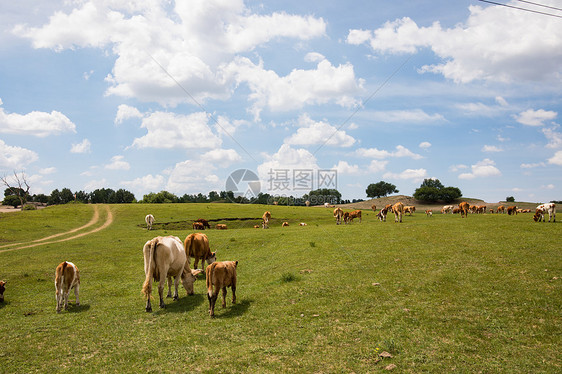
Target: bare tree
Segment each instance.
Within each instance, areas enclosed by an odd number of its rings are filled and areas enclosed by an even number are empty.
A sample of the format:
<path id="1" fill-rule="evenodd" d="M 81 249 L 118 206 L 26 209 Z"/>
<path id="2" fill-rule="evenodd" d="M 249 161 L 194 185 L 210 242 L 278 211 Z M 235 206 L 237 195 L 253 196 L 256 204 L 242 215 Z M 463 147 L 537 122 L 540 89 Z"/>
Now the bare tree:
<path id="1" fill-rule="evenodd" d="M 10 190 L 13 195 L 17 196 L 20 201 L 21 205 L 21 209 L 23 210 L 24 205 L 27 201 L 29 194 L 30 187 L 26 180 L 25 173 L 22 171 L 19 176 L 14 170 L 14 174 L 15 182 L 9 182 L 6 176 L 5 176 L 0 179 L 3 184 Z"/>

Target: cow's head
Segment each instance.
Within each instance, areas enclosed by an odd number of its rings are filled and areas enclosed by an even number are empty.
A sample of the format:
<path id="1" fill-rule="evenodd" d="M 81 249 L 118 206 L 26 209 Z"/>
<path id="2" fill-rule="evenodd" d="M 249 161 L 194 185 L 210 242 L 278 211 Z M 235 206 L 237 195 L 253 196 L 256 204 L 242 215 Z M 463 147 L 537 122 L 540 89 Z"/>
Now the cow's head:
<path id="1" fill-rule="evenodd" d="M 539 219 L 541 215 L 539 211 L 538 211 L 534 214 L 533 218 L 536 223 Z"/>
<path id="2" fill-rule="evenodd" d="M 206 259 L 207 264 L 209 265 L 216 261 L 216 250 L 215 252 L 211 252 L 211 253 Z"/>
<path id="3" fill-rule="evenodd" d="M 193 285 L 199 274 L 203 272 L 203 270 L 199 269 L 194 270 L 192 269 L 184 269 L 184 270 L 181 276 L 181 280 L 183 285 L 186 290 L 188 295 L 192 295 L 194 294 Z"/>
<path id="4" fill-rule="evenodd" d="M 0 281 L 0 302 L 3 302 L 4 300 L 4 296 L 3 294 L 5 290 L 5 286 L 6 282 L 4 281 Z"/>

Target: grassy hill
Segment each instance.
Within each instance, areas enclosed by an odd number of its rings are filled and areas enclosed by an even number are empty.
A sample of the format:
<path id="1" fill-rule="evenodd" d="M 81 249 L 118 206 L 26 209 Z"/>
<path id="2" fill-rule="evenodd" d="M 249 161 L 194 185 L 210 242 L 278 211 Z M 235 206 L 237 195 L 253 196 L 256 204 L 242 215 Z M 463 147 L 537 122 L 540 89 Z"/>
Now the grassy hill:
<path id="1" fill-rule="evenodd" d="M 101 206 L 98 221 L 92 220 L 94 206 L 77 204 L 24 212 L 0 213 L 0 279 L 8 281 L 4 304 L 0 302 L 1 372 L 89 372 L 316 373 L 383 372 L 391 364 L 398 373 L 438 372 L 485 373 L 501 372 L 558 373 L 562 367 L 560 352 L 562 296 L 562 253 L 560 249 L 560 223 L 534 223 L 529 213 L 512 216 L 492 214 L 472 215 L 463 220 L 459 215 L 406 216 L 403 224 L 377 221 L 373 212 L 364 211 L 363 222 L 336 226 L 331 209 L 229 204 L 133 204 Z M 191 222 L 200 217 L 227 224 L 229 230 L 205 230 L 219 260 L 238 260 L 237 305 L 231 305 L 228 292 L 226 308 L 216 307 L 216 318 L 210 319 L 204 278 L 195 282 L 195 295 L 189 297 L 181 288 L 179 300 L 165 299 L 166 307 L 146 314 L 141 289 L 144 278 L 142 247 L 146 241 L 157 235 L 177 235 L 183 240 L 191 231 Z M 74 262 L 81 270 L 80 306 L 76 306 L 71 292 L 71 309 L 56 314 L 53 282 L 55 266 L 65 260 Z M 271 229 L 254 229 L 264 210 L 272 211 Z M 145 230 L 144 215 L 151 212 L 159 225 L 152 231 Z M 111 213 L 113 220 L 108 227 L 101 229 Z M 289 221 L 290 227 L 280 227 L 283 221 Z"/>

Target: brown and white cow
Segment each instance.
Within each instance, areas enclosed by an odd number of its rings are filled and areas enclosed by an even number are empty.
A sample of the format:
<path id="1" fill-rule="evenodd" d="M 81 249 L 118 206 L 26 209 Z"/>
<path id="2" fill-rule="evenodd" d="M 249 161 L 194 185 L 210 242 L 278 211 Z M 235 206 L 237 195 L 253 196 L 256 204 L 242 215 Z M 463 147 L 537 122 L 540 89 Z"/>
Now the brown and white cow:
<path id="1" fill-rule="evenodd" d="M 336 223 L 337 225 L 341 224 L 342 219 L 343 215 L 343 210 L 339 207 L 335 209 L 334 208 L 333 215 L 336 219 Z"/>
<path id="2" fill-rule="evenodd" d="M 502 205 L 501 205 L 497 207 L 497 212 L 499 215 L 500 211 L 502 214 L 505 213 L 505 207 Z"/>
<path id="3" fill-rule="evenodd" d="M 415 206 L 404 206 L 404 214 L 409 213 L 410 217 L 415 211 Z"/>
<path id="4" fill-rule="evenodd" d="M 307 226 L 307 223 L 301 222 L 300 221 L 299 226 Z"/>
<path id="5" fill-rule="evenodd" d="M 352 220 L 355 218 L 359 218 L 359 223 L 363 222 L 362 221 L 362 211 L 360 210 L 356 210 L 351 212 L 350 212 L 348 216 L 348 222 L 354 221 Z"/>
<path id="6" fill-rule="evenodd" d="M 203 230 L 205 229 L 204 225 L 200 222 L 193 222 L 193 225 L 192 223 L 193 230 Z"/>
<path id="7" fill-rule="evenodd" d="M 446 205 L 442 207 L 441 212 L 443 214 L 452 213 L 454 206 L 452 205 Z"/>
<path id="8" fill-rule="evenodd" d="M 386 217 L 389 209 L 387 208 L 389 207 L 383 207 L 377 214 L 377 218 L 381 221 L 387 222 L 386 221 Z"/>
<path id="9" fill-rule="evenodd" d="M 145 216 L 145 221 L 147 225 L 147 230 L 151 230 L 152 228 L 152 226 L 155 220 L 153 215 L 151 214 L 149 214 Z"/>
<path id="10" fill-rule="evenodd" d="M 151 302 L 152 286 L 152 279 L 159 282 L 158 288 L 160 303 L 160 308 L 165 308 L 163 294 L 166 280 L 170 281 L 173 276 L 175 289 L 174 296 L 174 301 L 179 298 L 178 291 L 178 287 L 180 279 L 188 295 L 193 295 L 193 284 L 202 270 L 194 270 L 190 269 L 189 262 L 185 251 L 181 241 L 178 237 L 172 236 L 163 237 L 159 236 L 147 241 L 143 247 L 145 278 L 142 289 L 143 293 L 147 299 L 145 311 L 150 313 L 152 310 Z"/>
<path id="11" fill-rule="evenodd" d="M 402 223 L 402 217 L 404 213 L 404 204 L 400 202 L 396 202 L 392 207 L 392 212 L 394 213 L 395 217 L 395 222 L 399 222 Z"/>
<path id="12" fill-rule="evenodd" d="M 464 218 L 468 216 L 469 208 L 469 204 L 466 202 L 462 202 L 459 204 L 460 214 L 461 212 L 461 217 Z"/>
<path id="13" fill-rule="evenodd" d="M 271 213 L 268 211 L 266 211 L 262 216 L 262 228 L 265 229 L 269 228 L 269 221 L 271 218 Z"/>
<path id="14" fill-rule="evenodd" d="M 4 302 L 4 294 L 6 282 L 4 281 L 0 281 L 0 302 Z"/>
<path id="15" fill-rule="evenodd" d="M 225 224 L 216 224 L 215 228 L 218 230 L 225 230 L 227 229 L 227 225 Z"/>
<path id="16" fill-rule="evenodd" d="M 533 218 L 535 222 L 542 222 L 540 221 L 546 222 L 545 216 L 548 212 L 549 217 L 549 221 L 550 223 L 552 216 L 553 218 L 553 222 L 555 222 L 556 216 L 556 208 L 555 203 L 550 203 L 546 204 L 542 204 L 537 207 L 534 215 Z"/>
<path id="17" fill-rule="evenodd" d="M 289 222 L 286 221 L 282 223 L 282 227 L 286 227 L 289 226 Z"/>
<path id="18" fill-rule="evenodd" d="M 55 271 L 56 307 L 56 311 L 60 312 L 63 306 L 66 311 L 68 308 L 68 301 L 70 291 L 73 287 L 76 300 L 76 305 L 80 305 L 79 300 L 79 289 L 80 283 L 79 270 L 74 263 L 65 261 L 58 265 Z"/>
<path id="19" fill-rule="evenodd" d="M 342 219 L 345 224 L 349 224 L 350 220 L 350 213 L 348 212 L 344 212 L 342 218 Z"/>
<path id="20" fill-rule="evenodd" d="M 431 217 L 432 215 L 432 210 L 430 209 L 426 210 L 425 209 L 426 216 Z"/>
<path id="21" fill-rule="evenodd" d="M 207 294 L 209 302 L 209 312 L 211 317 L 214 317 L 214 310 L 219 291 L 222 290 L 222 307 L 226 308 L 226 301 L 227 287 L 231 287 L 232 293 L 232 303 L 236 304 L 236 292 L 237 274 L 236 272 L 238 261 L 225 261 L 221 262 L 216 262 L 207 267 L 206 272 L 206 284 L 208 292 Z"/>
<path id="22" fill-rule="evenodd" d="M 508 216 L 509 215 L 517 215 L 517 207 L 515 206 L 509 206 L 507 209 Z"/>
<path id="23" fill-rule="evenodd" d="M 207 235 L 200 233 L 194 233 L 188 235 L 184 241 L 184 245 L 185 251 L 188 257 L 188 262 L 190 257 L 194 258 L 194 269 L 198 269 L 199 260 L 201 260 L 201 268 L 204 269 L 204 262 L 206 261 L 209 265 L 216 261 L 216 252 L 211 252 Z"/>

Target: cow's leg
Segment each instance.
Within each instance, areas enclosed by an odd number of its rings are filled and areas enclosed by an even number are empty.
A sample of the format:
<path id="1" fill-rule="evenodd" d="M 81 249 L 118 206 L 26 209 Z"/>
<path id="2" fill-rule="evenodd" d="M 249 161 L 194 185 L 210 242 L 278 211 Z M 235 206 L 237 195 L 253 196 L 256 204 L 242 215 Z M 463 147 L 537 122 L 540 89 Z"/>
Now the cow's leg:
<path id="1" fill-rule="evenodd" d="M 65 289 L 64 294 L 64 309 L 67 310 L 68 308 L 68 302 L 70 289 Z"/>
<path id="2" fill-rule="evenodd" d="M 194 269 L 197 269 L 198 268 L 199 258 L 200 257 L 194 257 Z"/>
<path id="3" fill-rule="evenodd" d="M 175 282 L 174 284 L 175 288 L 173 298 L 174 300 L 178 300 L 179 298 L 178 288 L 180 279 L 180 277 L 179 275 L 175 277 Z"/>
<path id="4" fill-rule="evenodd" d="M 218 293 L 214 293 L 214 291 L 210 296 L 208 293 L 209 306 L 209 310 L 211 318 L 212 317 L 214 317 L 214 309 L 217 297 L 218 297 Z"/>
<path id="5" fill-rule="evenodd" d="M 232 293 L 232 303 L 235 304 L 236 304 L 236 285 L 232 285 L 231 287 Z"/>
<path id="6" fill-rule="evenodd" d="M 172 279 L 171 276 L 167 278 L 168 286 L 168 291 L 167 296 L 168 298 L 172 297 L 171 288 Z"/>
<path id="7" fill-rule="evenodd" d="M 165 274 L 167 273 L 167 268 L 165 272 L 161 272 L 158 288 L 160 303 L 160 308 L 165 308 L 164 298 L 163 297 L 165 285 L 167 278 Z"/>
<path id="8" fill-rule="evenodd" d="M 58 289 L 56 291 L 56 301 L 57 305 L 56 307 L 56 311 L 59 312 L 61 311 L 63 302 L 62 295 L 62 291 Z"/>
<path id="9" fill-rule="evenodd" d="M 75 289 L 74 287 L 74 292 L 76 300 L 76 305 L 78 306 L 80 305 L 79 298 L 79 284 L 76 284 Z"/>
<path id="10" fill-rule="evenodd" d="M 227 289 L 228 288 L 224 287 L 222 289 L 222 307 L 225 308 L 226 308 L 226 301 Z"/>

